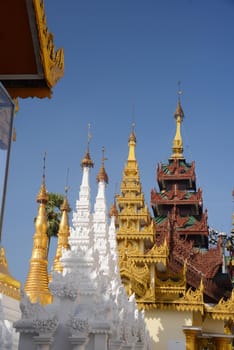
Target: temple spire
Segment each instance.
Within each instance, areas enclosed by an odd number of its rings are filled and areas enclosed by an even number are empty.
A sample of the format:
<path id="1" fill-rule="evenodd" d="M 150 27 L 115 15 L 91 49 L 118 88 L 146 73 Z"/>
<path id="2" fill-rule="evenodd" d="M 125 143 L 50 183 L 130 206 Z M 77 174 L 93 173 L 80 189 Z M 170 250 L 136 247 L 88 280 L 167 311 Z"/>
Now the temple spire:
<path id="1" fill-rule="evenodd" d="M 92 125 L 88 124 L 88 134 L 87 147 L 85 155 L 83 159 L 82 158 L 81 166 L 82 168 L 86 167 L 90 168 L 94 166 L 94 164 L 90 156 L 89 147 L 91 139 L 91 135 L 90 130 L 91 126 Z"/>
<path id="2" fill-rule="evenodd" d="M 79 198 L 76 202 L 76 211 L 73 212 L 73 216 L 72 220 L 73 226 L 71 229 L 71 233 L 69 238 L 69 242 L 71 250 L 75 251 L 79 249 L 86 251 L 90 246 L 92 244 L 90 235 L 91 217 L 91 204 L 90 181 L 90 169 L 93 168 L 94 164 L 90 156 L 89 147 L 91 137 L 90 130 L 90 123 L 88 126 L 88 146 L 84 157 L 81 163 L 82 171 L 82 180 L 79 193 Z"/>
<path id="3" fill-rule="evenodd" d="M 170 159 L 184 159 L 183 152 L 183 143 L 181 135 L 181 124 L 183 120 L 184 116 L 184 114 L 183 110 L 181 106 L 180 97 L 182 93 L 181 89 L 180 88 L 180 81 L 178 84 L 178 100 L 176 110 L 174 114 L 174 115 L 176 122 L 176 131 L 175 136 L 173 142 L 172 151 L 172 155 Z"/>
<path id="4" fill-rule="evenodd" d="M 32 255 L 31 257 L 29 271 L 24 288 L 25 292 L 29 297 L 32 303 L 35 303 L 39 301 L 43 305 L 51 303 L 52 299 L 48 286 L 48 257 L 47 259 L 48 251 L 47 221 L 46 209 L 46 205 L 48 201 L 48 197 L 45 182 L 45 155 L 44 157 L 44 161 L 42 182 L 37 199 L 38 204 L 39 202 L 38 214 L 35 221 L 35 233 L 33 238 L 33 242 Z"/>
<path id="5" fill-rule="evenodd" d="M 59 227 L 58 236 L 57 248 L 54 260 L 53 269 L 53 271 L 56 271 L 61 273 L 63 271 L 63 267 L 60 260 L 62 256 L 63 249 L 69 250 L 70 246 L 68 240 L 70 234 L 68 212 L 69 214 L 70 209 L 67 198 L 68 187 L 68 183 L 67 182 L 65 189 L 65 194 L 63 202 L 60 209 L 61 209 L 61 218 Z"/>
<path id="6" fill-rule="evenodd" d="M 108 183 L 108 176 L 105 170 L 104 164 L 105 160 L 107 160 L 107 158 L 105 158 L 104 154 L 105 150 L 103 146 L 102 148 L 102 152 L 101 165 L 99 172 L 97 176 L 97 182 L 104 181 L 107 185 Z"/>
<path id="7" fill-rule="evenodd" d="M 132 126 L 132 128 L 129 138 L 128 142 L 129 148 L 128 161 L 136 161 L 135 154 L 136 141 L 135 130 L 135 124 L 133 121 Z"/>

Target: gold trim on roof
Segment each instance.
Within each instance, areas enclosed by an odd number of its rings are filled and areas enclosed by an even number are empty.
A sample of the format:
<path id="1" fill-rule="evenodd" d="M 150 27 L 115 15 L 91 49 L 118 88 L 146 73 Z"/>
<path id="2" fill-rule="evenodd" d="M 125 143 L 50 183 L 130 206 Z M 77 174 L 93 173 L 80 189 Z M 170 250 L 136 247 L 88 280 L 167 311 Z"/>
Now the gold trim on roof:
<path id="1" fill-rule="evenodd" d="M 207 310 L 210 314 L 213 319 L 222 320 L 234 320 L 234 290 L 233 288 L 232 293 L 230 298 L 226 300 L 223 298 L 219 301 L 220 302 L 213 307 L 211 307 L 207 306 Z"/>
<path id="2" fill-rule="evenodd" d="M 33 0 L 33 6 L 34 4 L 36 23 L 37 23 L 38 35 L 40 46 L 40 53 L 43 66 L 44 70 L 45 77 L 49 87 L 52 88 L 57 82 L 64 74 L 64 52 L 62 48 L 55 50 L 53 35 L 48 29 L 47 27 L 45 11 L 44 0 Z"/>

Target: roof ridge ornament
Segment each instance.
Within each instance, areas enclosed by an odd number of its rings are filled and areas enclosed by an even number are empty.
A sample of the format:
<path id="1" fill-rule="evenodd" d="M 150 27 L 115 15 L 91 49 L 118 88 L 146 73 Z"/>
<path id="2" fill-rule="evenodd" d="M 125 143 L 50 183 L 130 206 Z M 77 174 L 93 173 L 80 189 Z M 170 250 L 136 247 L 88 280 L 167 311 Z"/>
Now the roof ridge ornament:
<path id="1" fill-rule="evenodd" d="M 182 94 L 181 86 L 181 82 L 179 80 L 178 85 L 178 100 L 176 110 L 174 114 L 174 115 L 176 122 L 176 131 L 175 136 L 173 141 L 172 150 L 172 157 L 171 155 L 170 159 L 179 159 L 184 160 L 183 151 L 183 141 L 182 139 L 180 130 L 182 121 L 183 121 L 184 115 L 183 108 L 182 110 L 181 104 L 180 97 Z"/>
<path id="2" fill-rule="evenodd" d="M 90 156 L 89 145 L 90 145 L 90 141 L 92 137 L 91 133 L 90 132 L 91 125 L 89 122 L 88 127 L 87 144 L 87 148 L 84 158 L 82 159 L 81 166 L 82 168 L 86 167 L 90 168 L 94 166 L 94 164 Z"/>

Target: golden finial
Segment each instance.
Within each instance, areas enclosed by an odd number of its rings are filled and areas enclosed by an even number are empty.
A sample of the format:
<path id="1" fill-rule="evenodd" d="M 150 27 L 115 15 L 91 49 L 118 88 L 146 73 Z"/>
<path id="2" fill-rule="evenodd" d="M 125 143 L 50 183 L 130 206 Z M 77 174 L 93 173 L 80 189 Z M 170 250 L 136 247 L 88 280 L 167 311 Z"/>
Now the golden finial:
<path id="1" fill-rule="evenodd" d="M 133 160 L 135 161 L 136 160 L 135 155 L 136 137 L 135 134 L 135 124 L 136 123 L 132 122 L 131 129 L 131 131 L 128 142 L 129 148 L 129 150 L 128 161 Z"/>
<path id="2" fill-rule="evenodd" d="M 176 133 L 173 141 L 172 152 L 173 152 L 171 158 L 169 159 L 184 159 L 183 152 L 183 143 L 180 130 L 181 124 L 182 120 L 183 122 L 184 114 L 183 109 L 182 109 L 180 101 L 180 96 L 182 95 L 181 84 L 179 80 L 178 85 L 178 100 L 176 110 L 174 114 L 174 116 L 176 120 Z"/>
<path id="3" fill-rule="evenodd" d="M 91 126 L 92 125 L 88 124 L 88 137 L 87 148 L 86 153 L 83 159 L 82 160 L 81 165 L 82 169 L 84 167 L 89 167 L 89 168 L 94 166 L 94 164 L 90 156 L 89 149 L 90 142 L 91 138 L 91 135 L 90 130 Z"/>
<path id="4" fill-rule="evenodd" d="M 108 181 L 108 176 L 105 170 L 104 164 L 105 160 L 107 160 L 107 158 L 105 158 L 104 154 L 105 150 L 103 146 L 102 148 L 102 152 L 101 165 L 99 173 L 97 176 L 97 182 L 104 181 L 107 185 Z"/>
<path id="5" fill-rule="evenodd" d="M 67 195 L 69 188 L 69 183 L 68 185 L 69 177 L 69 167 L 67 170 L 66 182 L 65 189 L 65 193 L 64 200 L 62 204 L 60 209 L 62 210 L 60 211 L 65 211 L 69 212 L 70 210 L 69 203 L 68 205 Z"/>
<path id="6" fill-rule="evenodd" d="M 62 256 L 62 250 L 64 249 L 69 250 L 70 246 L 68 241 L 70 233 L 69 226 L 69 221 L 68 214 L 70 210 L 69 204 L 67 198 L 68 188 L 69 190 L 68 181 L 68 173 L 69 169 L 68 168 L 65 190 L 65 196 L 62 204 L 60 208 L 62 213 L 59 227 L 58 236 L 57 248 L 54 260 L 53 269 L 53 271 L 61 272 L 63 271 L 63 267 L 60 260 Z"/>
<path id="7" fill-rule="evenodd" d="M 46 204 L 48 200 L 47 189 L 46 191 L 45 180 L 45 174 L 46 164 L 45 166 L 46 162 L 46 152 L 44 153 L 43 162 L 43 169 L 42 182 L 39 193 L 38 192 L 37 198 L 37 202 L 40 203 L 44 203 Z"/>

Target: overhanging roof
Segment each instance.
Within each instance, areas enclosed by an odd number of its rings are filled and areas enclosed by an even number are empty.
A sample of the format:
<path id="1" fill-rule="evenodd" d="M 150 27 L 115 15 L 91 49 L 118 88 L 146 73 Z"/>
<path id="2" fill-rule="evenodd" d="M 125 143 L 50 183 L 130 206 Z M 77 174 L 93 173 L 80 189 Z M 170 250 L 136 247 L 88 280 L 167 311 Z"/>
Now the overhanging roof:
<path id="1" fill-rule="evenodd" d="M 44 4 L 44 0 L 8 0 L 1 2 L 0 31 L 0 47 L 1 51 L 0 58 L 0 80 L 13 98 L 20 97 L 24 98 L 29 97 L 51 97 L 52 89 L 57 82 L 64 74 L 64 56 L 63 49 L 55 50 L 53 35 L 47 28 Z"/>

